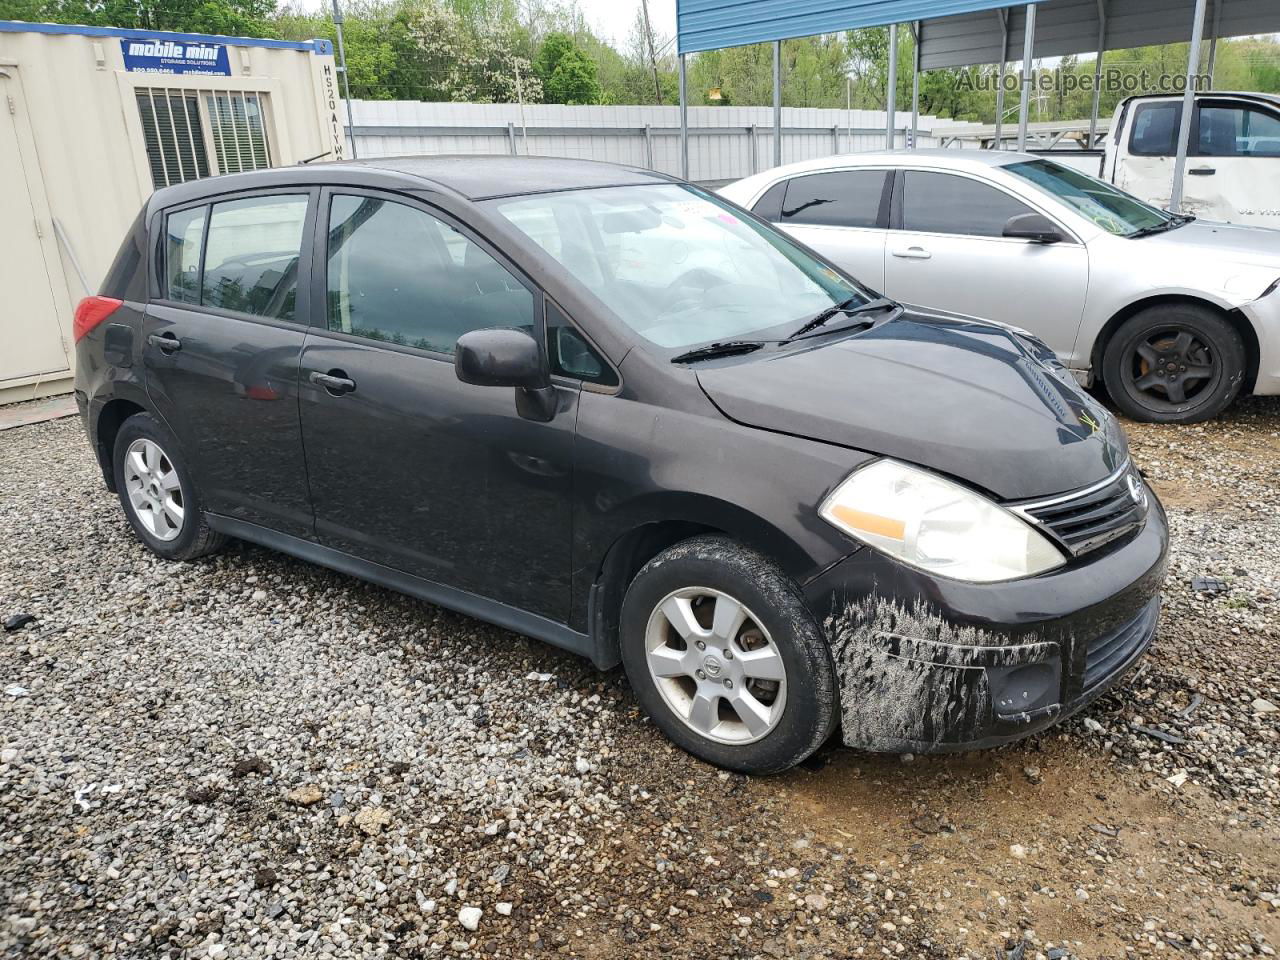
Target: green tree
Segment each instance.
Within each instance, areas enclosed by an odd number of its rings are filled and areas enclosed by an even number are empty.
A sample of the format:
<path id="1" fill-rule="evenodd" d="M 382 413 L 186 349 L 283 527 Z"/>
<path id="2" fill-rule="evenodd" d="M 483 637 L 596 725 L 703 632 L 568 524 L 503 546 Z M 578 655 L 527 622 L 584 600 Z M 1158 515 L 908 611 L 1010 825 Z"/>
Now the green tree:
<path id="1" fill-rule="evenodd" d="M 570 104 L 592 104 L 600 102 L 601 88 L 596 76 L 596 64 L 580 50 L 574 48 L 561 57 L 550 77 L 543 85 L 544 102 Z"/>
<path id="2" fill-rule="evenodd" d="M 276 7 L 275 0 L 0 0 L 0 19 L 19 19 L 63 23 L 260 37 L 275 37 L 274 15 Z"/>

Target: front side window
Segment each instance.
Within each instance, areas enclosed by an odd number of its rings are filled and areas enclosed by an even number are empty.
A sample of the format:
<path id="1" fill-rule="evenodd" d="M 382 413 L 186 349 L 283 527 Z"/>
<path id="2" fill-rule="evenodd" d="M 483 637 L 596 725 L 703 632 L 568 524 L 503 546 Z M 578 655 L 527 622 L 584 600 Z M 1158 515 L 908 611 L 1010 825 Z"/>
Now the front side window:
<path id="1" fill-rule="evenodd" d="M 200 258 L 208 207 L 202 206 L 170 214 L 166 222 L 166 297 L 175 302 L 198 304 L 200 297 L 199 276 Z"/>
<path id="2" fill-rule="evenodd" d="M 874 227 L 878 225 L 886 175 L 885 171 L 863 171 L 842 171 L 809 175 L 793 178 L 788 183 L 781 209 L 781 222 L 787 224 L 806 224 L 848 227 Z"/>
<path id="3" fill-rule="evenodd" d="M 870 300 L 870 296 L 826 264 L 805 253 L 782 234 L 753 220 L 742 220 L 730 205 L 696 188 L 672 183 L 556 192 L 486 201 L 616 314 L 624 324 L 658 346 L 674 350 L 715 340 L 742 337 L 776 327 L 785 329 L 839 302 Z"/>
<path id="4" fill-rule="evenodd" d="M 328 329 L 384 342 L 451 354 L 461 334 L 477 329 L 511 327 L 533 330 L 533 294 L 481 247 L 447 223 L 415 207 L 373 196 L 334 195 L 329 214 L 327 269 L 327 321 Z"/>
<path id="5" fill-rule="evenodd" d="M 548 352 L 553 372 L 569 377 L 608 386 L 616 386 L 618 382 L 617 376 L 596 350 L 570 322 L 561 310 L 551 301 L 547 299 L 546 314 Z"/>
<path id="6" fill-rule="evenodd" d="M 1169 215 L 1102 181 L 1048 160 L 1039 159 L 1008 164 L 1001 169 L 1024 180 L 1056 200 L 1062 202 L 1103 229 L 1115 235 L 1124 236 L 1145 228 L 1161 225 L 1169 219 Z"/>
<path id="7" fill-rule="evenodd" d="M 295 322 L 299 260 L 308 202 L 307 195 L 281 195 L 245 198 L 214 204 L 211 209 L 201 291 L 200 304 L 257 316 Z"/>
<path id="8" fill-rule="evenodd" d="M 1135 110 L 1129 146 L 1129 154 L 1137 156 L 1173 156 L 1181 119 L 1181 104 L 1176 102 L 1139 104 Z"/>
<path id="9" fill-rule="evenodd" d="M 1202 156 L 1265 156 L 1280 157 L 1280 116 L 1247 107 L 1206 105 L 1199 108 L 1199 134 L 1196 152 Z"/>
<path id="10" fill-rule="evenodd" d="M 1024 204 L 996 188 L 965 177 L 933 172 L 905 171 L 902 202 L 902 228 L 910 231 L 990 237 L 1000 237 L 1008 220 L 1013 217 L 1034 212 Z"/>

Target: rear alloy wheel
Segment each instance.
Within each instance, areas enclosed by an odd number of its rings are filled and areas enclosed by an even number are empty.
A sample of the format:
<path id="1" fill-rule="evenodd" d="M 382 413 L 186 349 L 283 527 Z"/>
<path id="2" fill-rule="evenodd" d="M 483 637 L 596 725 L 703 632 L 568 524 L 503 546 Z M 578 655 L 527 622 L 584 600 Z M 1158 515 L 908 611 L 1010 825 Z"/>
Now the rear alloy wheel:
<path id="1" fill-rule="evenodd" d="M 1121 411 L 1135 420 L 1169 423 L 1189 423 L 1207 420 L 1221 413 L 1239 393 L 1244 379 L 1245 353 L 1240 336 L 1228 322 L 1211 309 L 1191 304 L 1174 304 L 1146 309 L 1123 323 L 1108 343 L 1103 362 L 1103 379 L 1112 398 Z"/>
<path id="2" fill-rule="evenodd" d="M 827 642 L 794 582 L 767 558 L 722 536 L 706 535 L 679 542 L 651 559 L 633 579 L 624 598 L 620 626 L 623 664 L 638 700 L 657 726 L 677 745 L 711 763 L 747 774 L 780 773 L 809 756 L 832 734 L 838 716 L 835 672 Z"/>
<path id="3" fill-rule="evenodd" d="M 127 419 L 121 426 L 115 440 L 113 459 L 115 486 L 127 517 L 139 539 L 156 554 L 167 559 L 187 560 L 212 552 L 225 543 L 225 537 L 209 528 L 193 479 L 186 467 L 176 440 L 163 425 L 149 414 L 139 413 Z"/>

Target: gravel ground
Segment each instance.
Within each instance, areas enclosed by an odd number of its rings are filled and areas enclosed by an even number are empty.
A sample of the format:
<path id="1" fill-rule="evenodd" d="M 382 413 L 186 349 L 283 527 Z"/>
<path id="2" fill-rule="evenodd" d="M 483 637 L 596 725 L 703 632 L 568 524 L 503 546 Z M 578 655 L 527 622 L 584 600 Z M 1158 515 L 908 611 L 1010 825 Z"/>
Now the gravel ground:
<path id="1" fill-rule="evenodd" d="M 1280 402 L 1253 400 L 1196 429 L 1131 426 L 1134 454 L 1168 504 L 1176 543 L 1160 637 L 1140 671 L 1081 716 L 1044 735 L 1000 750 L 949 757 L 887 758 L 829 747 L 798 771 L 768 780 L 726 775 L 675 750 L 638 714 L 623 677 L 506 632 L 242 543 L 192 565 L 161 562 L 139 547 L 102 484 L 75 419 L 0 432 L 0 619 L 27 612 L 36 618 L 0 638 L 0 955 L 174 957 L 857 957 L 1087 958 L 1141 956 L 1228 958 L 1273 955 L 1280 942 L 1280 625 Z M 1192 591 L 1197 576 L 1220 579 L 1214 591 Z"/>

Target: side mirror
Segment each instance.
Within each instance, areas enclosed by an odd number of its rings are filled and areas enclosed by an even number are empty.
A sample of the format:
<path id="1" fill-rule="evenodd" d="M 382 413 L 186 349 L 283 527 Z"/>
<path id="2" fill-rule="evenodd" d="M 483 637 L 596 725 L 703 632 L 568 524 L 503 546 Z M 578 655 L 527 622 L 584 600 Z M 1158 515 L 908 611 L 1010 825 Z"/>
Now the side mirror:
<path id="1" fill-rule="evenodd" d="M 1037 213 L 1027 213 L 1012 217 L 1006 222 L 1001 236 L 1027 240 L 1033 242 L 1047 244 L 1060 242 L 1065 239 L 1056 226 L 1046 217 Z"/>
<path id="2" fill-rule="evenodd" d="M 459 337 L 456 344 L 454 362 L 456 376 L 462 382 L 482 386 L 513 387 L 517 389 L 517 409 L 520 415 L 528 419 L 548 421 L 555 415 L 556 393 L 552 385 L 537 342 L 529 333 L 514 329 L 494 328 L 471 331 Z"/>

